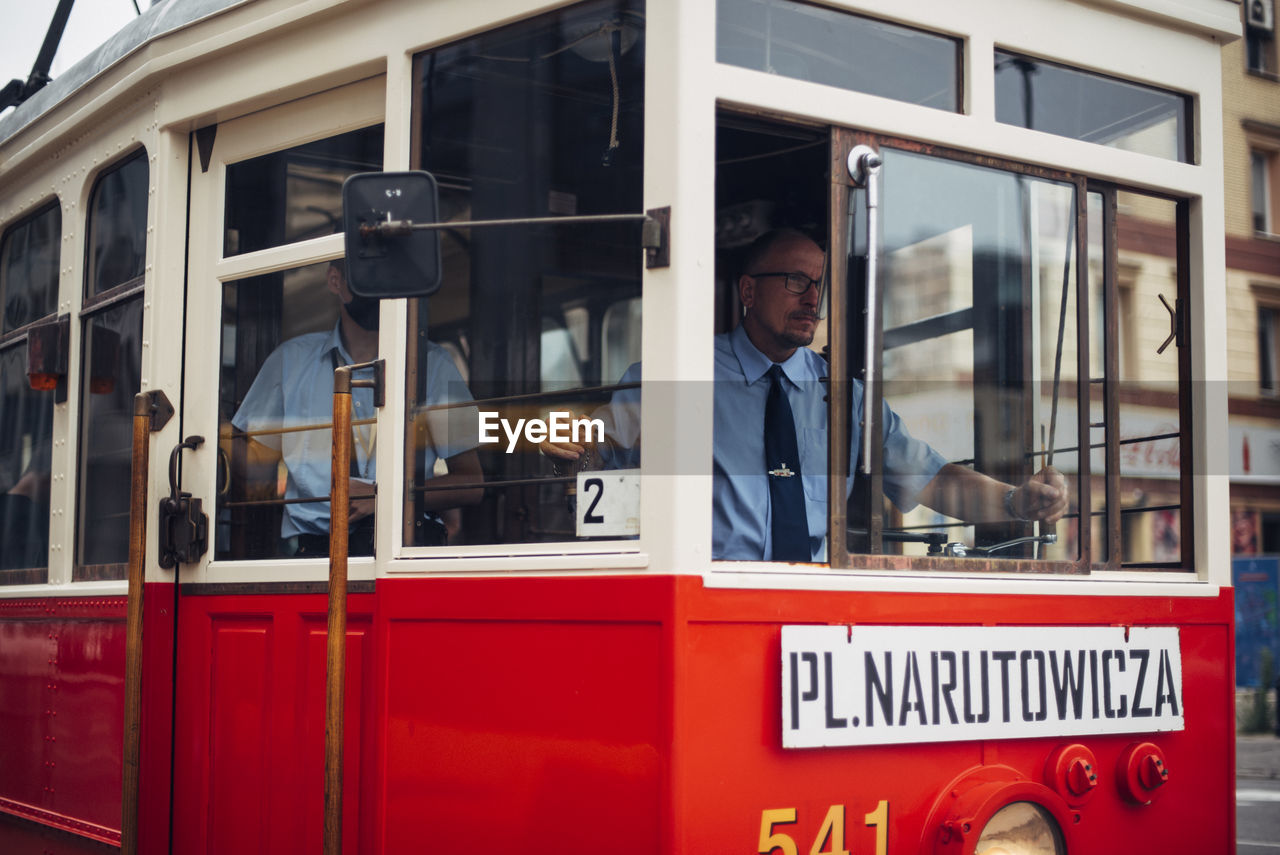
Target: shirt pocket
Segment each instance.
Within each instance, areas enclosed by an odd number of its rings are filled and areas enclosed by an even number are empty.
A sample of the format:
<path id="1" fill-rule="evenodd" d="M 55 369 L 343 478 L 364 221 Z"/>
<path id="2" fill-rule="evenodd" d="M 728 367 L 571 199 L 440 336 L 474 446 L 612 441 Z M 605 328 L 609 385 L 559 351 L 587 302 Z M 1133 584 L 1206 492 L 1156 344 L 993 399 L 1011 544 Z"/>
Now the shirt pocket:
<path id="1" fill-rule="evenodd" d="M 797 428 L 797 437 L 805 495 L 808 500 L 825 502 L 827 497 L 827 468 L 828 432 L 825 428 Z"/>

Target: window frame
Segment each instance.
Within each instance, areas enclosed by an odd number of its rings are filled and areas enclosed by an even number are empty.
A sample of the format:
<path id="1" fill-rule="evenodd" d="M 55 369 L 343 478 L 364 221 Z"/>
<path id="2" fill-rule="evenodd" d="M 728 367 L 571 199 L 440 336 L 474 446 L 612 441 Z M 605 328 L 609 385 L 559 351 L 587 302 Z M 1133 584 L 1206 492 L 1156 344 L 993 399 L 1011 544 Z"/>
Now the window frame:
<path id="1" fill-rule="evenodd" d="M 543 564 L 556 570 L 595 569 L 606 567 L 632 568 L 646 565 L 644 524 L 637 538 L 606 536 L 584 539 L 573 536 L 561 540 L 497 542 L 438 546 L 412 545 L 404 534 L 413 500 L 408 494 L 410 485 L 409 464 L 403 459 L 405 491 L 398 491 L 397 506 L 400 549 L 391 563 L 379 562 L 379 570 L 390 575 L 459 571 L 511 570 L 516 559 L 522 568 L 541 568 Z M 435 51 L 445 51 L 467 43 L 475 34 L 464 34 L 426 47 L 412 55 L 412 116 L 409 148 L 411 169 L 430 169 L 424 162 L 424 131 L 422 70 Z M 489 35 L 543 21 L 565 12 L 573 13 L 589 3 L 578 3 L 532 13 L 481 35 Z M 627 293 L 624 299 L 643 298 L 648 274 L 637 242 L 635 293 Z M 527 478 L 505 479 L 500 475 L 486 481 L 488 493 L 510 488 L 518 490 L 528 487 Z M 599 337 L 604 301 L 589 300 L 591 337 Z M 584 385 L 568 392 L 599 393 L 617 388 L 617 378 L 602 378 L 600 386 Z M 408 301 L 408 337 L 411 341 L 418 326 L 419 301 Z M 537 484 L 572 483 L 576 473 L 534 476 Z M 474 393 L 478 385 L 474 376 L 466 377 L 478 404 L 503 402 L 524 396 L 514 395 L 488 399 Z M 418 371 L 413 356 L 403 349 L 391 358 L 403 358 L 407 374 Z M 652 96 L 646 87 L 643 102 L 646 127 L 652 122 Z M 529 395 L 555 405 L 557 393 L 538 391 Z M 389 388 L 397 395 L 410 395 L 411 387 L 403 383 Z M 566 279 L 581 279 L 582 283 L 609 278 L 566 274 Z M 647 52 L 641 78 L 646 80 L 654 56 Z M 621 207 L 620 200 L 615 209 L 599 213 L 637 213 Z M 647 171 L 652 158 L 647 148 L 641 167 Z M 532 339 L 540 339 L 541 328 L 530 328 Z M 646 21 L 645 50 L 652 50 Z M 589 358 L 583 365 L 594 370 L 600 369 Z M 477 344 L 472 340 L 467 349 L 474 354 Z M 431 341 L 442 345 L 447 339 L 437 340 L 433 334 Z M 642 337 L 645 324 L 642 319 L 639 331 Z M 539 306 L 539 319 L 547 307 Z M 643 197 L 644 175 L 639 188 Z"/>
<path id="2" fill-rule="evenodd" d="M 1192 484 L 1194 442 L 1190 384 L 1192 351 L 1188 312 L 1183 308 L 1178 316 L 1177 355 L 1180 470 L 1179 491 L 1180 560 L 1176 563 L 1123 563 L 1122 535 L 1123 515 L 1120 505 L 1120 399 L 1117 381 L 1104 385 L 1105 441 L 1105 534 L 1108 544 L 1105 561 L 1093 556 L 1091 528 L 1083 523 L 1093 516 L 1090 455 L 1080 455 L 1078 472 L 1079 554 L 1073 562 L 999 558 L 965 565 L 965 559 L 847 553 L 841 536 L 848 523 L 843 502 L 830 499 L 828 509 L 828 562 L 832 570 L 959 571 L 980 576 L 993 573 L 1051 573 L 1058 577 L 1124 571 L 1194 573 L 1195 532 Z M 1129 188 L 1116 183 L 1002 158 L 987 156 L 892 136 L 832 126 L 833 161 L 843 163 L 842 153 L 859 144 L 881 145 L 1076 185 L 1076 235 L 1088 235 L 1088 194 L 1103 193 L 1103 271 L 1104 313 L 1094 313 L 1107 327 L 1103 378 L 1119 381 L 1120 357 L 1117 347 L 1120 280 L 1118 231 L 1115 198 L 1124 191 L 1175 203 L 1177 306 L 1190 307 L 1190 200 L 1175 195 Z M 1091 401 L 1089 351 L 1092 330 L 1089 287 L 1083 279 L 1089 266 L 1088 240 L 1076 240 L 1076 402 Z M 836 352 L 836 343 L 847 337 L 839 328 L 847 308 L 837 305 L 833 288 L 829 333 L 832 344 L 832 389 L 838 388 L 837 367 L 845 362 Z M 831 227 L 832 280 L 845 281 L 846 229 Z M 847 210 L 852 181 L 842 171 L 833 177 L 831 204 L 833 215 Z M 1089 406 L 1076 405 L 1077 437 L 1091 437 Z M 847 447 L 847 425 L 838 433 L 833 418 L 830 430 L 832 448 Z M 876 408 L 883 399 L 880 387 L 874 400 L 866 404 Z M 872 443 L 874 464 L 878 467 L 880 450 Z M 840 460 L 829 461 L 829 470 L 841 464 Z"/>
<path id="3" fill-rule="evenodd" d="M 60 272 L 64 261 L 62 254 L 63 237 L 66 231 L 61 198 L 55 195 L 42 199 L 6 225 L 0 232 L 0 250 L 13 230 L 38 218 L 53 210 L 58 212 L 58 237 L 56 244 L 59 258 L 57 268 Z M 25 347 L 32 328 L 58 318 L 59 293 L 61 284 L 61 275 L 55 280 L 55 298 L 52 312 L 7 332 L 0 332 L 0 353 L 17 350 Z M 32 585 L 47 585 L 53 580 L 53 571 L 47 550 L 44 565 L 38 568 L 18 568 L 0 571 L 0 591 L 13 586 Z M 56 431 L 51 420 L 48 441 L 52 447 Z M 51 540 L 53 535 L 51 506 L 47 532 Z M 66 376 L 59 384 L 59 395 L 66 389 Z M 4 295 L 0 292 L 0 307 Z"/>
<path id="4" fill-rule="evenodd" d="M 153 197 L 149 190 L 154 179 L 145 145 L 139 145 L 99 170 L 88 185 L 83 249 L 84 258 L 80 305 L 74 316 L 77 337 L 80 343 L 79 387 L 75 390 L 77 410 L 81 415 L 77 425 L 75 438 L 76 480 L 73 535 L 72 582 L 120 581 L 127 579 L 129 561 L 90 564 L 84 562 L 86 484 L 89 470 L 89 463 L 86 445 L 90 428 L 88 416 L 89 376 L 88 361 L 92 357 L 85 345 L 89 340 L 88 330 L 93 321 L 112 309 L 133 301 L 145 302 L 146 266 L 142 274 L 115 284 L 96 294 L 90 294 L 92 267 L 90 263 L 94 237 L 93 202 L 102 180 L 140 158 L 147 166 L 146 188 L 149 208 Z M 144 223 L 144 259 L 148 250 L 145 230 L 151 216 L 149 211 Z M 145 315 L 140 320 L 145 331 Z"/>
<path id="5" fill-rule="evenodd" d="M 999 157 L 980 155 L 958 149 L 922 143 L 904 138 L 832 126 L 833 160 L 844 163 L 841 155 L 861 143 L 879 150 L 881 146 L 1070 185 L 1076 189 L 1075 321 L 1077 338 L 1076 401 L 1088 400 L 1089 295 L 1080 282 L 1087 265 L 1087 218 L 1086 202 L 1087 180 L 1079 175 Z M 849 519 L 844 501 L 835 501 L 839 479 L 832 478 L 828 506 L 828 563 L 833 570 L 954 571 L 981 574 L 997 573 L 1087 575 L 1090 571 L 1090 542 L 1082 533 L 1078 557 L 1070 561 L 1011 558 L 974 559 L 849 552 L 844 539 Z M 831 352 L 831 389 L 836 390 L 841 385 L 844 361 L 843 352 L 848 336 L 844 321 L 848 309 L 832 287 L 829 313 Z M 832 282 L 849 280 L 844 259 L 848 256 L 847 230 L 830 223 Z M 833 174 L 830 210 L 835 215 L 848 210 L 853 183 L 846 170 Z M 1075 480 L 1080 485 L 1079 508 L 1090 507 L 1090 456 L 1082 454 Z M 841 450 L 848 446 L 848 425 L 838 416 L 829 418 L 829 447 Z M 1089 408 L 1077 406 L 1076 421 L 1077 436 L 1088 437 Z M 884 401 L 882 384 L 876 384 L 872 399 L 863 403 L 878 413 Z M 872 472 L 881 472 L 882 446 L 872 441 Z M 868 517 L 871 532 L 878 531 L 880 511 L 872 502 L 867 504 L 875 508 Z M 838 452 L 829 459 L 828 470 L 851 464 Z M 884 351 L 883 344 L 876 355 L 878 372 Z M 864 483 L 874 479 L 863 478 L 865 492 L 876 489 Z M 832 406 L 832 414 L 848 409 Z"/>

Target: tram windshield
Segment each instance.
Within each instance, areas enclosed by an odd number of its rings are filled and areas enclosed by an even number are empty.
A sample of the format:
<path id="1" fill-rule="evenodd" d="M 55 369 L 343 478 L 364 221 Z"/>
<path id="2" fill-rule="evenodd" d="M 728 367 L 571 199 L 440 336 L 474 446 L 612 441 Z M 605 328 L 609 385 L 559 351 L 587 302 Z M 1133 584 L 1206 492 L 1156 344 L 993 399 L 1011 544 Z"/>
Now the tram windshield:
<path id="1" fill-rule="evenodd" d="M 943 567 L 960 558 L 1010 559 L 998 567 L 1079 571 L 1094 567 L 1183 566 L 1180 349 L 1159 343 L 1174 328 L 1180 284 L 1176 203 L 1092 185 L 1070 176 L 840 131 L 829 132 L 723 114 L 717 136 L 717 288 L 713 555 L 724 560 L 827 561 L 834 566 Z M 859 141 L 879 155 L 877 201 L 843 174 L 825 175 Z"/>

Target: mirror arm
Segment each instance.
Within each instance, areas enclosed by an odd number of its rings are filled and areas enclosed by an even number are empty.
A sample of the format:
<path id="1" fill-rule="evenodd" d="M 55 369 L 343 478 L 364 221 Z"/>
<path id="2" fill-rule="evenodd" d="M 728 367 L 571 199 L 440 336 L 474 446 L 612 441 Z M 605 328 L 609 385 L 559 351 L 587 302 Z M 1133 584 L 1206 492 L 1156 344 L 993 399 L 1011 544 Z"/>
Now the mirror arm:
<path id="1" fill-rule="evenodd" d="M 386 220 L 376 223 L 362 223 L 357 230 L 361 239 L 404 237 L 416 231 L 434 231 L 450 229 L 482 228 L 508 226 L 599 224 L 615 222 L 635 222 L 643 224 L 642 246 L 646 254 L 646 266 L 651 269 L 669 266 L 669 241 L 670 207 L 650 209 L 648 213 L 555 216 L 488 220 L 433 222 L 417 222 L 407 219 L 392 219 L 389 213 Z"/>

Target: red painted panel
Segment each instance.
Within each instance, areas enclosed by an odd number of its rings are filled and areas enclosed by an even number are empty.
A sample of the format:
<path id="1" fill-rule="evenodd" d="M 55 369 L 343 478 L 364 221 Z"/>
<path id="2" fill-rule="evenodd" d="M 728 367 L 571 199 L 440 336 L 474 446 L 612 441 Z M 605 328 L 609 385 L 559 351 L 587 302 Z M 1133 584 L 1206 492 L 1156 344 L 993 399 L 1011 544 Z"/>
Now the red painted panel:
<path id="1" fill-rule="evenodd" d="M 322 833 L 324 744 L 325 596 L 263 594 L 230 596 L 183 596 L 180 603 L 174 784 L 174 852 L 189 853 L 270 853 L 319 851 Z M 370 838 L 371 830 L 361 828 L 361 800 L 370 811 L 369 795 L 361 793 L 362 767 L 371 762 L 365 711 L 374 703 L 364 674 L 369 673 L 372 647 L 365 642 L 371 619 L 371 596 L 350 597 L 346 683 L 347 711 L 344 808 L 345 851 L 356 853 L 358 841 Z"/>
<path id="2" fill-rule="evenodd" d="M 168 583 L 149 583 L 144 586 L 142 718 L 141 723 L 140 794 L 138 817 L 139 840 L 137 849 L 141 855 L 169 855 L 172 770 L 172 730 L 174 703 L 174 625 L 176 585 Z"/>
<path id="3" fill-rule="evenodd" d="M 375 670 L 371 660 L 374 645 L 367 642 L 371 620 L 365 615 L 348 621 L 343 732 L 344 753 L 343 778 L 344 801 L 343 848 L 345 852 L 369 851 L 372 791 L 366 784 L 365 764 L 360 762 L 361 757 L 372 757 L 372 731 L 370 720 L 374 699 L 373 692 L 366 690 L 366 675 Z M 325 707 L 327 649 L 327 616 L 322 614 L 305 615 L 300 625 L 300 651 L 305 652 L 305 661 L 299 671 L 302 676 L 300 687 L 307 703 L 299 706 L 299 712 L 321 710 L 321 715 L 300 715 L 297 725 L 301 762 L 297 766 L 299 791 L 307 795 L 295 815 L 288 839 L 305 841 L 301 852 L 319 852 L 323 846 L 324 711 Z"/>
<path id="4" fill-rule="evenodd" d="M 640 579 L 401 580 L 378 584 L 378 626 L 386 662 L 384 755 L 380 766 L 385 852 L 405 851 L 429 841 L 443 849 L 526 851 L 594 851 L 604 842 L 627 851 L 757 851 L 764 810 L 794 808 L 797 821 L 774 829 L 795 837 L 799 851 L 830 851 L 830 841 L 815 840 L 835 805 L 845 821 L 845 846 L 854 853 L 874 852 L 876 829 L 863 820 L 882 800 L 889 803 L 888 852 L 931 852 L 938 828 L 928 822 L 933 807 L 956 777 L 971 769 L 1008 767 L 1011 779 L 1041 783 L 1049 754 L 1066 741 L 1083 741 L 1098 757 L 1099 793 L 1070 820 L 1074 851 L 1135 853 L 1227 851 L 1234 836 L 1231 689 L 1231 593 L 1201 598 L 1159 598 L 887 594 L 703 589 L 697 577 Z M 1186 731 L 1175 733 L 785 751 L 780 747 L 780 626 L 796 623 L 955 624 L 959 615 L 965 623 L 993 625 L 1145 625 L 1181 627 Z M 1149 739 L 1165 750 L 1172 780 L 1149 807 L 1122 798 L 1116 768 L 1128 744 Z"/>
<path id="5" fill-rule="evenodd" d="M 1073 828 L 1079 852 L 1150 853 L 1227 851 L 1233 837 L 1233 719 L 1226 703 L 1231 696 L 1230 593 L 1207 599 L 1068 598 L 827 594 L 820 605 L 809 596 L 776 591 L 753 603 L 751 592 L 690 592 L 690 608 L 700 619 L 687 627 L 688 677 L 680 694 L 676 739 L 679 768 L 692 782 L 677 809 L 677 851 L 755 850 L 765 810 L 795 809 L 796 821 L 774 830 L 794 836 L 802 852 L 812 845 L 833 805 L 843 806 L 847 848 L 854 852 L 874 852 L 875 834 L 862 820 L 884 799 L 890 804 L 889 852 L 931 852 L 936 829 L 926 825 L 932 805 L 949 789 L 948 783 L 973 766 L 1003 764 L 1030 781 L 1042 782 L 1047 758 L 1058 745 L 1078 741 L 1092 749 L 1098 760 L 1100 787 Z M 1186 730 L 1178 733 L 798 750 L 781 749 L 780 653 L 779 626 L 788 623 L 842 623 L 856 613 L 863 623 L 949 624 L 959 615 L 996 624 L 1124 624 L 1181 625 Z M 1121 797 L 1115 768 L 1126 745 L 1148 739 L 1165 749 L 1172 779 L 1151 806 L 1136 806 Z"/>
<path id="6" fill-rule="evenodd" d="M 449 620 L 394 618 L 383 626 L 387 656 L 384 838 L 381 851 L 576 852 L 657 853 L 662 813 L 661 787 L 664 690 L 661 628 L 658 623 Z M 550 601 L 536 595 L 524 602 L 531 615 Z M 412 593 L 432 595 L 434 586 L 426 582 Z"/>
<path id="7" fill-rule="evenodd" d="M 272 665 L 272 622 L 269 616 L 239 617 L 213 616 L 210 634 L 211 666 L 209 680 L 209 757 L 208 852 L 267 852 L 268 804 L 272 781 L 269 746 L 272 733 L 272 705 L 266 702 Z"/>
<path id="8" fill-rule="evenodd" d="M 6 772 L 0 779 L 0 797 L 39 807 L 47 806 L 46 798 L 51 777 L 48 764 L 53 754 L 48 738 L 46 709 L 50 708 L 50 685 L 53 681 L 57 644 L 47 604 L 42 602 L 10 600 L 0 602 L 0 768 Z"/>
<path id="9" fill-rule="evenodd" d="M 0 808 L 30 828 L 30 834 L 43 840 L 44 832 L 32 826 L 47 825 L 59 846 L 77 846 L 82 838 L 119 842 L 123 723 L 124 628 L 125 601 L 121 596 L 0 601 L 0 770 Z"/>
<path id="10" fill-rule="evenodd" d="M 118 830 L 120 826 L 126 629 L 122 598 L 80 600 L 58 605 L 59 620 L 53 624 L 58 646 L 56 672 L 49 693 L 51 745 L 55 745 L 49 806 L 55 811 Z"/>

